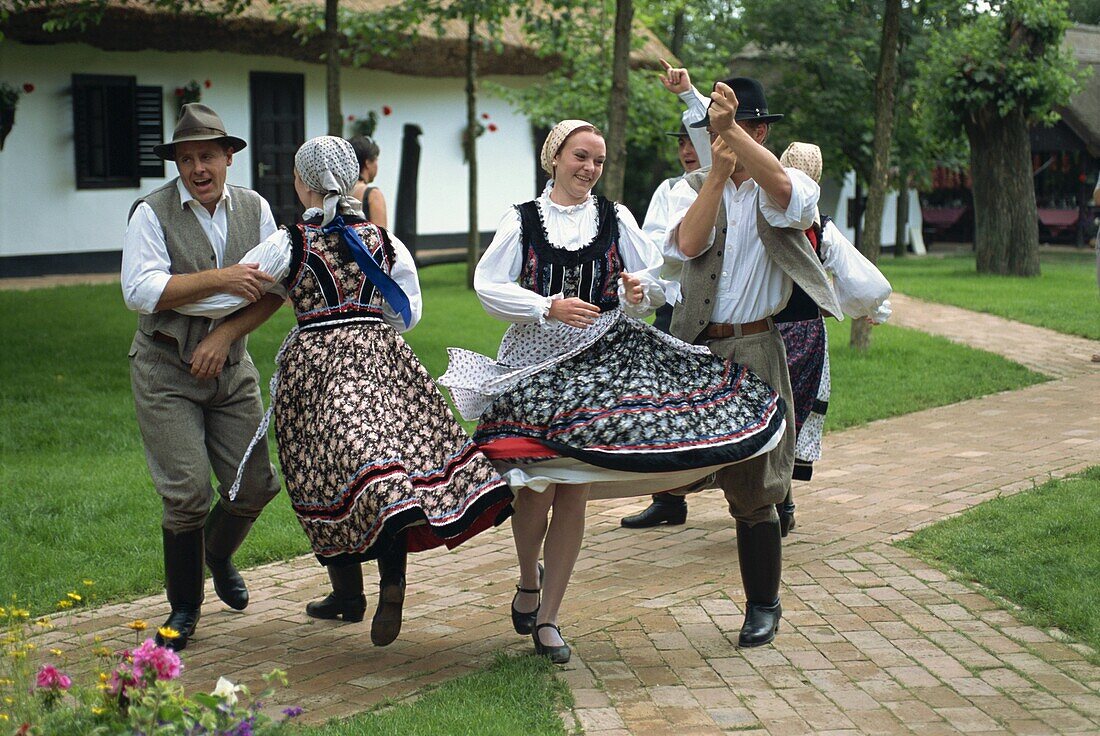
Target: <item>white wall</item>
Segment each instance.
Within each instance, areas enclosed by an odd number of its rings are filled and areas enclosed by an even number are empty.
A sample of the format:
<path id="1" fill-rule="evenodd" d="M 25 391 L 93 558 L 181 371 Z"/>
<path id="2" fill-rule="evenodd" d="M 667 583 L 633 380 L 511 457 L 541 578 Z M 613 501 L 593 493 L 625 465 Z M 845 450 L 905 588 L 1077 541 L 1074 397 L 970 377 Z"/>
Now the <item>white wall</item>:
<path id="1" fill-rule="evenodd" d="M 848 202 L 855 197 L 855 172 L 849 172 L 841 183 L 833 179 L 824 179 L 821 184 L 822 190 L 820 205 L 821 212 L 832 217 L 836 225 L 848 239 L 854 241 L 854 223 L 848 223 Z M 890 191 L 887 196 L 883 216 L 881 239 L 881 246 L 894 246 L 896 237 L 897 191 Z M 922 222 L 919 198 L 916 190 L 910 190 L 908 219 L 910 232 L 910 244 L 914 243 L 914 235 L 919 235 Z M 921 240 L 918 252 L 924 248 Z"/>
<path id="2" fill-rule="evenodd" d="M 70 87 L 72 73 L 135 75 L 139 84 L 165 87 L 165 139 L 170 138 L 174 122 L 174 89 L 192 79 L 213 81 L 201 98 L 221 115 L 229 133 L 249 140 L 249 73 L 255 71 L 302 73 L 305 78 L 305 133 L 307 138 L 326 133 L 324 67 L 280 58 L 217 53 L 105 52 L 83 44 L 32 46 L 6 40 L 0 46 L 0 79 L 18 87 L 29 81 L 36 90 L 20 99 L 14 127 L 0 152 L 0 256 L 94 252 L 120 249 L 128 208 L 136 197 L 176 175 L 173 164 L 166 164 L 166 179 L 142 178 L 140 189 L 76 190 Z M 414 122 L 423 128 L 418 198 L 418 227 L 421 234 L 464 232 L 467 226 L 466 168 L 462 158 L 461 131 L 465 122 L 464 80 L 411 77 L 360 69 L 342 70 L 344 113 L 362 117 L 372 108 L 380 113 L 376 137 L 381 149 L 378 184 L 387 197 L 391 222 L 394 214 L 403 125 Z M 482 93 L 481 108 L 499 128 L 479 138 L 479 225 L 481 230 L 493 230 L 503 212 L 512 204 L 534 195 L 534 162 L 529 123 L 503 101 Z M 247 148 L 234 156 L 228 182 L 251 187 L 251 149 Z M 496 78 L 492 80 L 512 85 L 530 84 L 529 78 Z M 383 104 L 392 108 L 391 116 L 381 117 Z"/>

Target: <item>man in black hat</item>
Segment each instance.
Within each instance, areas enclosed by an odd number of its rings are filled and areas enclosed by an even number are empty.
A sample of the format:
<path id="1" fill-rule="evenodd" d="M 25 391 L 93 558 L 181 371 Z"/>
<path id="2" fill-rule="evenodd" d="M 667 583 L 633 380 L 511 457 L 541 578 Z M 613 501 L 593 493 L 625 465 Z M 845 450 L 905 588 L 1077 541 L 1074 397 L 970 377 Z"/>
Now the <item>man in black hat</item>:
<path id="1" fill-rule="evenodd" d="M 716 354 L 749 367 L 778 390 L 786 405 L 786 431 L 779 445 L 765 455 L 721 469 L 716 477 L 736 521 L 739 565 L 747 601 L 745 620 L 737 642 L 744 648 L 772 642 L 780 619 L 781 531 L 775 504 L 783 501 L 790 486 L 794 457 L 795 428 L 792 393 L 783 341 L 771 318 L 785 307 L 796 282 L 827 314 L 838 314 L 840 308 L 830 282 L 803 231 L 812 224 L 820 191 L 816 182 L 798 169 L 784 169 L 764 145 L 770 125 L 783 117 L 769 112 L 762 84 L 754 79 L 739 77 L 716 83 L 707 116 L 691 126 L 708 128 L 712 142 L 712 166 L 685 176 L 670 192 L 670 222 L 664 249 L 666 258 L 683 262 L 682 301 L 675 307 L 670 332 L 686 342 L 706 345 Z"/>
<path id="2" fill-rule="evenodd" d="M 246 335 L 278 309 L 286 295 L 270 276 L 255 265 L 240 262 L 246 252 L 277 229 L 268 203 L 253 190 L 225 184 L 234 153 L 247 146 L 244 140 L 227 134 L 220 118 L 209 107 L 197 103 L 184 105 L 171 142 L 153 147 L 158 157 L 175 162 L 180 176 L 136 200 L 131 210 L 123 249 L 122 286 L 127 307 L 139 313 L 138 327 L 129 352 L 135 408 L 152 479 L 163 503 L 162 530 L 167 595 L 172 611 L 164 625 L 177 635 L 158 635 L 158 642 L 182 650 L 195 630 L 203 598 L 204 563 L 210 567 L 218 596 L 235 610 L 248 604 L 248 590 L 231 559 L 263 507 L 278 493 L 279 485 L 264 442 L 259 442 L 246 466 L 235 502 L 227 497 L 244 453 L 263 415 L 257 371 L 246 349 Z M 253 304 L 223 320 L 220 308 L 211 304 L 219 293 L 243 297 Z M 210 480 L 212 469 L 219 482 L 219 501 L 210 509 L 214 493 Z"/>

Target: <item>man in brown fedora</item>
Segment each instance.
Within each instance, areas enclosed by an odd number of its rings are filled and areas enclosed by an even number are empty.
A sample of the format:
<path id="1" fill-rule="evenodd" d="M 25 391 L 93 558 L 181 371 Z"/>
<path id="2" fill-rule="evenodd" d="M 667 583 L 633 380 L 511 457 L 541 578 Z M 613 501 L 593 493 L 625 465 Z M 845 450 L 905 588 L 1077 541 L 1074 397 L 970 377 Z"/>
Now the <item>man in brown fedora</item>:
<path id="1" fill-rule="evenodd" d="M 840 307 L 821 263 L 803 232 L 813 221 L 820 190 L 816 182 L 799 170 L 784 168 L 764 145 L 771 124 L 783 116 L 769 113 L 763 87 L 757 80 L 739 77 L 716 83 L 707 116 L 690 125 L 709 129 L 713 165 L 685 176 L 671 191 L 669 226 L 664 244 L 665 257 L 683 262 L 681 302 L 674 307 L 671 334 L 687 342 L 707 345 L 713 353 L 747 366 L 778 390 L 786 405 L 786 432 L 778 447 L 765 455 L 719 470 L 716 481 L 723 491 L 736 525 L 739 565 L 746 598 L 745 619 L 738 638 L 739 647 L 754 647 L 773 641 L 781 614 L 779 595 L 782 568 L 781 531 L 776 504 L 783 502 L 790 487 L 794 460 L 795 428 L 792 391 L 784 345 L 773 319 L 789 301 L 795 283 L 827 314 L 840 315 Z"/>
<path id="2" fill-rule="evenodd" d="M 258 265 L 239 262 L 246 252 L 277 229 L 268 203 L 253 190 L 226 184 L 227 169 L 246 141 L 227 134 L 219 116 L 205 104 L 185 104 L 171 142 L 153 147 L 157 156 L 175 162 L 180 176 L 138 199 L 131 209 L 123 248 L 122 287 L 127 307 L 139 313 L 137 330 L 129 352 L 135 408 L 152 479 L 163 503 L 162 529 L 167 595 L 172 611 L 164 625 L 179 633 L 176 638 L 158 636 L 158 642 L 182 650 L 195 630 L 203 597 L 204 563 L 210 567 L 217 595 L 234 610 L 246 607 L 249 593 L 231 558 L 262 509 L 278 493 L 279 485 L 264 442 L 259 443 L 246 465 L 236 500 L 227 497 L 239 463 L 263 415 L 257 371 L 246 349 L 246 335 L 277 310 L 285 297 Z M 226 318 L 202 301 L 218 294 L 233 294 L 253 303 Z M 211 470 L 219 481 L 219 498 L 212 510 Z"/>

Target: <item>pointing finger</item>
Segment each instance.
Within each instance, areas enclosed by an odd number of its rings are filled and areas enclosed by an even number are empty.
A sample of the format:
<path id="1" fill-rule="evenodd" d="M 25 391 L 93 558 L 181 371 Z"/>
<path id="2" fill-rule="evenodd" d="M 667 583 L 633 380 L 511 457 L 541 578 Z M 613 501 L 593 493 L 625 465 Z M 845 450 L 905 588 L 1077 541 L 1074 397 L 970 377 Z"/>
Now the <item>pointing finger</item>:
<path id="1" fill-rule="evenodd" d="M 666 72 L 670 72 L 673 68 L 664 58 L 659 59 Z"/>

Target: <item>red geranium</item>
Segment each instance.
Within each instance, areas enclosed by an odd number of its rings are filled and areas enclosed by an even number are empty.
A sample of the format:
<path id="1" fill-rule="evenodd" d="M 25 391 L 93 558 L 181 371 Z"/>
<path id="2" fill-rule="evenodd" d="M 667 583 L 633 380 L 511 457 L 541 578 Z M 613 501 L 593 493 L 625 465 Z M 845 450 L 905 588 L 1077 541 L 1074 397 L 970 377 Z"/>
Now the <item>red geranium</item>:
<path id="1" fill-rule="evenodd" d="M 212 83 L 210 79 L 206 79 L 204 82 L 204 87 L 208 89 L 212 86 Z"/>
<path id="2" fill-rule="evenodd" d="M 183 97 L 184 91 L 182 87 L 177 87 L 174 92 L 175 96 L 179 97 Z"/>
<path id="3" fill-rule="evenodd" d="M 354 115 L 349 115 L 348 114 L 347 119 L 349 122 L 352 122 L 356 119 Z"/>
<path id="4" fill-rule="evenodd" d="M 490 123 L 487 127 L 488 132 L 495 132 L 498 130 L 498 126 L 494 123 Z"/>
<path id="5" fill-rule="evenodd" d="M 31 83 L 24 83 L 22 87 L 24 93 L 30 94 L 35 90 L 35 86 Z"/>
<path id="6" fill-rule="evenodd" d="M 489 115 L 488 113 L 482 113 L 481 116 L 482 119 L 488 120 L 490 116 Z"/>
<path id="7" fill-rule="evenodd" d="M 392 113 L 392 109 L 389 105 L 384 105 L 382 108 L 382 112 L 384 116 L 388 116 Z"/>

